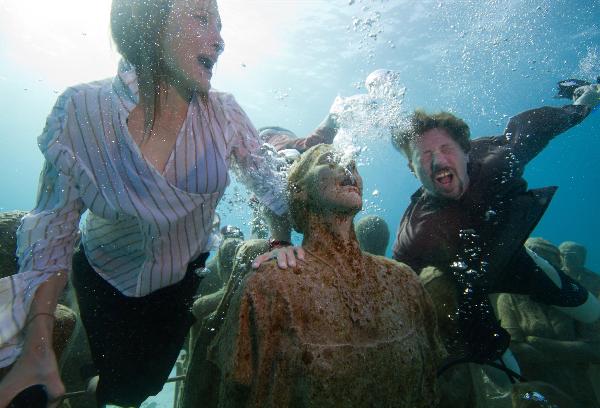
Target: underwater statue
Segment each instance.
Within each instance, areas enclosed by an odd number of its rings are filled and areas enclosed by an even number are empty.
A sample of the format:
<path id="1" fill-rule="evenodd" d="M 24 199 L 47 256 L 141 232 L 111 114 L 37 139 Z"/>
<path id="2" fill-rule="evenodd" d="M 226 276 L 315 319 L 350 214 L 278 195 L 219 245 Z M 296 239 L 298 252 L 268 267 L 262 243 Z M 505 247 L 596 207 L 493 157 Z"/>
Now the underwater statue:
<path id="1" fill-rule="evenodd" d="M 227 238 L 220 244 L 217 254 L 212 260 L 214 262 L 208 262 L 206 269 L 213 268 L 209 273 L 213 281 L 213 290 L 210 292 L 202 292 L 198 298 L 194 301 L 192 308 L 192 312 L 197 322 L 192 326 L 190 340 L 192 350 L 197 333 L 201 326 L 203 319 L 207 317 L 210 313 L 214 312 L 224 295 L 226 285 L 232 272 L 237 249 L 242 245 L 243 240 L 236 238 Z M 200 287 L 202 290 L 202 281 Z"/>
<path id="2" fill-rule="evenodd" d="M 24 217 L 18 232 L 19 273 L 0 279 L 0 367 L 13 366 L 0 383 L 0 406 L 6 405 L 19 394 L 27 393 L 30 387 L 42 388 L 51 405 L 57 405 L 66 390 L 50 342 L 57 300 L 71 274 L 98 377 L 92 383 L 98 403 L 137 406 L 163 388 L 194 320 L 190 311 L 199 281 L 195 271 L 204 266 L 211 246 L 216 208 L 230 182 L 230 169 L 236 169 L 238 178 L 283 222 L 287 211 L 284 176 L 271 166 L 270 157 L 261 152 L 261 141 L 250 120 L 231 94 L 211 89 L 211 78 L 224 45 L 218 6 L 215 0 L 143 0 L 112 0 L 110 20 L 111 35 L 122 58 L 114 77 L 68 87 L 58 98 L 37 141 L 45 159 L 35 208 Z M 79 230 L 83 212 L 87 215 Z M 74 254 L 78 242 L 82 250 Z"/>
<path id="3" fill-rule="evenodd" d="M 511 337 L 510 348 L 517 359 L 523 376 L 530 381 L 541 381 L 552 385 L 562 391 L 582 407 L 591 408 L 600 407 L 599 402 L 596 398 L 588 372 L 591 364 L 600 364 L 600 347 L 598 342 L 582 336 L 581 324 L 560 311 L 548 305 L 532 301 L 528 296 L 504 293 L 498 297 L 498 316 L 502 325 L 509 333 Z M 526 247 L 547 261 L 555 268 L 560 268 L 560 256 L 559 249 L 547 240 L 539 238 L 530 238 L 525 243 Z"/>
<path id="4" fill-rule="evenodd" d="M 571 241 L 565 241 L 559 245 L 561 259 L 563 271 L 568 275 L 580 283 L 598 297 L 600 298 L 600 275 L 592 271 L 585 267 L 587 254 L 586 248 L 581 244 Z M 595 342 L 600 349 L 600 321 L 589 324 L 580 324 L 580 328 L 583 337 Z M 600 402 L 600 364 L 592 364 L 589 370 L 590 379 L 594 387 L 596 398 Z"/>
<path id="5" fill-rule="evenodd" d="M 587 289 L 596 296 L 600 296 L 600 275 L 586 268 L 585 266 L 587 255 L 587 250 L 583 245 L 572 241 L 565 241 L 559 245 L 560 254 L 563 271 L 572 278 L 583 285 Z"/>
<path id="6" fill-rule="evenodd" d="M 202 297 L 220 290 L 226 284 L 230 274 L 233 260 L 229 258 L 234 256 L 237 245 L 244 240 L 244 234 L 237 226 L 227 225 L 220 228 L 220 236 L 216 236 L 214 247 L 216 250 L 216 254 L 206 262 L 205 267 L 197 272 L 202 279 L 198 287 L 197 296 Z"/>
<path id="7" fill-rule="evenodd" d="M 384 219 L 380 217 L 372 215 L 369 215 L 362 218 L 357 222 L 355 224 L 355 231 L 361 250 L 376 255 L 384 256 L 389 242 L 390 234 L 388 226 Z"/>
<path id="8" fill-rule="evenodd" d="M 308 150 L 291 168 L 289 178 L 290 210 L 294 228 L 305 236 L 302 245 L 306 258 L 295 267 L 282 270 L 273 260 L 244 276 L 236 276 L 235 268 L 227 290 L 230 299 L 223 316 L 215 317 L 216 327 L 208 323 L 205 333 L 216 332 L 209 341 L 199 340 L 193 354 L 182 407 L 330 407 L 339 406 L 350 407 L 381 406 L 415 408 L 436 406 L 436 368 L 445 351 L 438 338 L 435 313 L 430 299 L 414 272 L 405 265 L 361 251 L 353 229 L 353 218 L 362 206 L 362 180 L 351 160 L 343 164 L 332 146 L 318 145 Z"/>
<path id="9" fill-rule="evenodd" d="M 15 273 L 18 269 L 18 263 L 15 255 L 17 243 L 16 242 L 16 231 L 20 223 L 23 216 L 27 213 L 23 211 L 11 211 L 9 212 L 0 212 L 0 278 L 9 276 Z"/>
<path id="10" fill-rule="evenodd" d="M 466 357 L 472 361 L 483 362 L 496 360 L 504 354 L 510 342 L 507 332 L 497 323 L 488 297 L 491 293 L 527 293 L 537 301 L 553 305 L 582 321 L 595 321 L 600 315 L 600 304 L 587 290 L 560 271 L 527 251 L 522 244 L 543 215 L 555 192 L 556 187 L 528 190 L 523 175 L 526 166 L 556 136 L 582 121 L 600 101 L 598 90 L 590 85 L 572 104 L 562 107 L 544 107 L 527 111 L 511 118 L 503 135 L 470 140 L 470 129 L 463 120 L 449 113 L 428 114 L 419 110 L 412 115 L 409 126 L 395 129 L 392 139 L 393 146 L 408 158 L 409 167 L 423 186 L 414 194 L 399 226 L 393 250 L 394 259 L 407 263 L 419 273 L 425 266 L 433 266 L 449 274 L 460 295 L 457 312 L 459 328 L 466 350 Z"/>
<path id="11" fill-rule="evenodd" d="M 258 129 L 260 139 L 264 142 L 262 149 L 268 152 L 275 159 L 273 161 L 278 163 L 278 168 L 283 171 L 289 168 L 290 164 L 309 148 L 318 144 L 331 144 L 336 136 L 338 131 L 337 115 L 333 113 L 329 112 L 314 131 L 304 137 L 298 137 L 292 130 L 279 126 L 265 126 Z M 269 232 L 276 237 L 276 240 L 284 239 L 285 243 L 289 243 L 289 229 L 280 231 L 269 231 L 269 225 L 274 225 L 270 220 L 272 215 L 268 208 L 263 205 L 253 196 L 250 199 L 250 207 L 252 208 L 253 214 L 250 224 L 251 230 L 251 237 L 255 239 L 267 239 L 269 236 Z"/>

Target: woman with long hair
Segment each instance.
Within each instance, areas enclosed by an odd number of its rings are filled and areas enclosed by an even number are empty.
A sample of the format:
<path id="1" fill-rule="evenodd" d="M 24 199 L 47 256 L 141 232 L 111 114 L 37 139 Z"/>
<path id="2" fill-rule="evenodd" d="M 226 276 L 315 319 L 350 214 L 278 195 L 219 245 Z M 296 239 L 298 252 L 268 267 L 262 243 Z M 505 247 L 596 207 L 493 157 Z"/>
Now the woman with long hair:
<path id="1" fill-rule="evenodd" d="M 0 367 L 13 366 L 0 384 L 0 407 L 6 406 L 15 396 L 32 386 L 43 385 L 53 408 L 65 391 L 51 344 L 55 306 L 71 272 L 81 316 L 99 376 L 96 389 L 98 403 L 138 406 L 149 396 L 159 392 L 169 374 L 193 320 L 189 312 L 199 279 L 194 271 L 205 263 L 213 236 L 215 209 L 229 182 L 229 169 L 234 163 L 240 177 L 264 204 L 279 216 L 286 212 L 283 177 L 278 175 L 261 152 L 257 132 L 232 95 L 209 89 L 214 67 L 224 48 L 219 12 L 215 0 L 113 0 L 110 31 L 122 58 L 115 78 L 70 87 L 58 99 L 38 140 L 45 159 L 36 207 L 24 218 L 18 232 L 19 273 L 0 281 Z M 79 229 L 81 215 L 87 211 L 87 215 Z"/>

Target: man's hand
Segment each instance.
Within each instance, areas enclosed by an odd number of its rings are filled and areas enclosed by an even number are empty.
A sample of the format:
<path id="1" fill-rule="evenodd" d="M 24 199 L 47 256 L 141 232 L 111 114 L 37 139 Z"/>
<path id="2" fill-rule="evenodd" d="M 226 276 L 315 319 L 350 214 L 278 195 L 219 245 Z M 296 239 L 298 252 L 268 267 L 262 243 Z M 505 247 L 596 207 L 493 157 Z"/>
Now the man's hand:
<path id="1" fill-rule="evenodd" d="M 583 105 L 587 106 L 592 109 L 597 106 L 600 102 L 600 84 L 592 84 L 588 85 L 582 86 L 576 89 L 573 94 L 574 105 Z"/>
<path id="2" fill-rule="evenodd" d="M 286 247 L 276 248 L 264 254 L 257 256 L 251 265 L 255 270 L 263 263 L 272 259 L 277 259 L 278 266 L 282 269 L 287 269 L 288 266 L 294 268 L 297 264 L 296 260 L 304 261 L 305 257 L 305 252 L 301 246 L 284 246 Z"/>

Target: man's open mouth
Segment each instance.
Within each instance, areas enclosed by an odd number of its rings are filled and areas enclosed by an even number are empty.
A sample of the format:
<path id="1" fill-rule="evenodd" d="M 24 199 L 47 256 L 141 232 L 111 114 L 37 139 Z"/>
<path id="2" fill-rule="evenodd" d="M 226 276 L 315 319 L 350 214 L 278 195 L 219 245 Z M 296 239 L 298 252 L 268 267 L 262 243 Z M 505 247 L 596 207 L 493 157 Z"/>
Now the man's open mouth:
<path id="1" fill-rule="evenodd" d="M 213 67 L 215 64 L 215 62 L 209 57 L 202 55 L 198 57 L 198 60 L 199 64 L 203 66 L 207 71 L 211 72 Z"/>
<path id="2" fill-rule="evenodd" d="M 435 173 L 434 178 L 439 184 L 446 185 L 450 184 L 452 181 L 454 176 L 452 172 L 446 168 Z"/>

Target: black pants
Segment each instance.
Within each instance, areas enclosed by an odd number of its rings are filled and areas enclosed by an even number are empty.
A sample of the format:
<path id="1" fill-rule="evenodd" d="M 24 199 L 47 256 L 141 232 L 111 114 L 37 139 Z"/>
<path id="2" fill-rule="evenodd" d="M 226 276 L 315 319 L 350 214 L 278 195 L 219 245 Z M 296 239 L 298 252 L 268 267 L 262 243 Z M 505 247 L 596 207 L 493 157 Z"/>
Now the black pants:
<path id="1" fill-rule="evenodd" d="M 522 246 L 513 256 L 504 269 L 499 274 L 490 276 L 477 272 L 484 270 L 480 267 L 482 263 L 476 250 L 465 251 L 471 258 L 463 257 L 472 261 L 470 268 L 458 268 L 453 270 L 458 292 L 458 324 L 472 361 L 479 362 L 484 362 L 498 359 L 508 347 L 510 342 L 510 336 L 506 330 L 501 327 L 494 314 L 493 309 L 489 301 L 488 294 L 497 293 L 506 293 L 528 295 L 536 302 L 562 307 L 573 307 L 581 305 L 587 300 L 588 291 L 561 271 L 557 270 L 562 284 L 560 288 L 541 270 Z M 471 244 L 465 248 L 474 248 Z"/>
<path id="2" fill-rule="evenodd" d="M 72 280 L 76 293 L 82 321 L 86 330 L 94 364 L 100 378 L 96 394 L 99 405 L 110 403 L 126 406 L 138 406 L 147 398 L 160 392 L 175 363 L 187 334 L 194 321 L 191 308 L 200 279 L 195 273 L 195 269 L 204 265 L 209 253 L 203 254 L 188 266 L 187 272 L 183 280 L 173 285 L 139 298 L 125 296 L 97 274 L 89 264 L 82 248 L 73 256 L 73 273 Z"/>
<path id="3" fill-rule="evenodd" d="M 508 265 L 505 272 L 505 276 L 491 285 L 488 293 L 507 293 L 529 295 L 534 301 L 550 305 L 562 307 L 573 307 L 581 305 L 587 300 L 588 292 L 583 286 L 568 276 L 558 268 L 556 271 L 561 281 L 561 288 L 557 287 L 553 281 L 540 269 L 532 258 L 527 253 L 522 247 L 514 256 Z"/>

